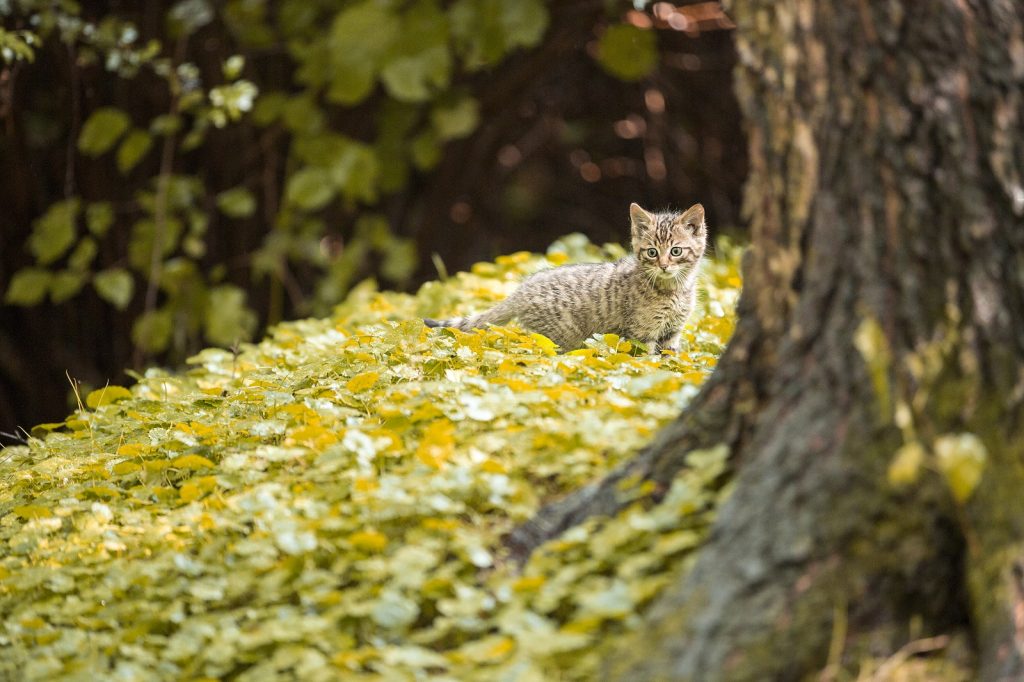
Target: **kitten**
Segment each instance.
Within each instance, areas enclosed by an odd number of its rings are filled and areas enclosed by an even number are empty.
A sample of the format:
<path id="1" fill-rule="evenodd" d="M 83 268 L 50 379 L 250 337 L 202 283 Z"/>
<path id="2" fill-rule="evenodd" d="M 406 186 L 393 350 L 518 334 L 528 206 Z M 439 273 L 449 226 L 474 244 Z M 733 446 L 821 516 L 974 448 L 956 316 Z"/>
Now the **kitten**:
<path id="1" fill-rule="evenodd" d="M 630 206 L 632 254 L 613 263 L 567 265 L 538 272 L 525 279 L 511 295 L 487 311 L 466 317 L 439 320 L 425 319 L 424 323 L 431 327 L 453 327 L 464 331 L 492 324 L 505 324 L 515 317 L 525 329 L 545 335 L 565 351 L 580 347 L 587 338 L 596 333 L 612 333 L 644 342 L 653 355 L 663 349 L 678 351 L 681 328 L 695 307 L 698 266 L 706 245 L 706 229 L 703 207 L 697 203 L 684 212 L 650 213 L 634 203 Z"/>

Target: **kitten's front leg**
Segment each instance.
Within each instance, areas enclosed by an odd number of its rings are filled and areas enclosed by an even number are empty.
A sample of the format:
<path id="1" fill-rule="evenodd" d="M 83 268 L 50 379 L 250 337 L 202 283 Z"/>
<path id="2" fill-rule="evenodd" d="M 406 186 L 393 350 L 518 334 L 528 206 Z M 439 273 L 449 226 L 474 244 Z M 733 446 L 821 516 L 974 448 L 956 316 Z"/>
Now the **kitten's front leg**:
<path id="1" fill-rule="evenodd" d="M 652 355 L 660 355 L 662 350 L 669 350 L 678 354 L 681 338 L 681 331 L 677 331 L 661 338 L 650 344 L 651 352 Z"/>

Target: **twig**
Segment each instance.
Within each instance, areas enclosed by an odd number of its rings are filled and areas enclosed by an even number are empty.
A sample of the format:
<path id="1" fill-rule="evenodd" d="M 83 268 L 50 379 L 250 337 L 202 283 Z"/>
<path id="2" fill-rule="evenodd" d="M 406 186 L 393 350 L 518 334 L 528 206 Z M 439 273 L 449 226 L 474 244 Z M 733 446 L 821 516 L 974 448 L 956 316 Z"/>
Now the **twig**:
<path id="1" fill-rule="evenodd" d="M 901 665 L 909 658 L 916 655 L 945 648 L 949 643 L 950 637 L 946 634 L 909 642 L 887 659 L 883 663 L 870 678 L 870 682 L 884 682 L 889 679 L 897 667 Z"/>
<path id="2" fill-rule="evenodd" d="M 168 131 L 163 140 L 156 195 L 154 203 L 154 221 L 149 272 L 143 314 L 151 313 L 156 307 L 160 278 L 162 273 L 164 237 L 166 233 L 168 186 L 173 167 L 175 142 L 175 133 Z M 172 69 L 170 73 L 171 99 L 170 115 L 177 115 L 179 107 L 180 85 L 177 81 L 176 71 Z M 182 35 L 176 46 L 173 64 L 178 64 L 182 61 L 187 43 L 186 37 Z M 141 367 L 143 358 L 141 346 L 136 346 L 132 364 L 137 368 Z"/>

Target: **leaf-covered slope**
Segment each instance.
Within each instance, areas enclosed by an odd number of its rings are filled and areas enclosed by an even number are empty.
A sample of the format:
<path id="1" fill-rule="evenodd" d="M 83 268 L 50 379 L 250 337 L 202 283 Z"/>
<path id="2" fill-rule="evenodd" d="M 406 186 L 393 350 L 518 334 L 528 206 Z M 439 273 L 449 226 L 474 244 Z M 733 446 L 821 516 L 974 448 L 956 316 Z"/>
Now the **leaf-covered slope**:
<path id="1" fill-rule="evenodd" d="M 377 292 L 369 282 L 357 288 L 330 318 L 286 323 L 237 355 L 211 348 L 194 357 L 184 375 L 151 370 L 130 391 L 113 386 L 96 393 L 65 424 L 37 427 L 38 439 L 0 454 L 0 679 L 120 678 L 355 679 L 588 679 L 605 636 L 632 626 L 640 609 L 669 577 L 669 567 L 702 539 L 715 499 L 707 484 L 720 470 L 724 452 L 691 453 L 692 466 L 656 508 L 639 503 L 615 519 L 590 522 L 538 551 L 521 573 L 503 561 L 500 537 L 550 498 L 601 476 L 641 446 L 686 403 L 712 368 L 730 333 L 739 285 L 736 250 L 726 245 L 707 263 L 702 306 L 689 323 L 680 355 L 636 356 L 630 342 L 608 335 L 568 354 L 557 354 L 548 339 L 509 327 L 467 333 L 426 329 L 419 317 L 482 309 L 509 293 L 525 274 L 553 264 L 618 255 L 573 235 L 554 244 L 546 257 L 521 252 L 421 288 L 416 296 Z"/>

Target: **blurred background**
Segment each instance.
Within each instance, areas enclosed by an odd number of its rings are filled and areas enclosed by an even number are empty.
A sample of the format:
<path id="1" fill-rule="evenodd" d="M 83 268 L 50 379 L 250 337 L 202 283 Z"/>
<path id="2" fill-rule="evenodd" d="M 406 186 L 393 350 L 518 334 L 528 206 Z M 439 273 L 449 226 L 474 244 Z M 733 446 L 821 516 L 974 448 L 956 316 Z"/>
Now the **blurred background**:
<path id="1" fill-rule="evenodd" d="M 187 356 L 208 345 L 228 346 L 257 337 L 278 320 L 325 314 L 360 280 L 373 276 L 382 287 L 412 291 L 422 282 L 516 250 L 542 250 L 559 235 L 580 231 L 596 242 L 626 242 L 630 201 L 655 209 L 704 203 L 713 235 L 738 230 L 746 145 L 732 88 L 732 23 L 718 2 L 637 3 L 596 0 L 210 0 L 57 3 L 31 0 L 0 0 L 0 433 L 0 443 L 13 443 L 23 427 L 63 419 L 74 404 L 72 380 L 88 388 L 131 383 L 130 373 L 151 366 L 179 367 Z"/>

